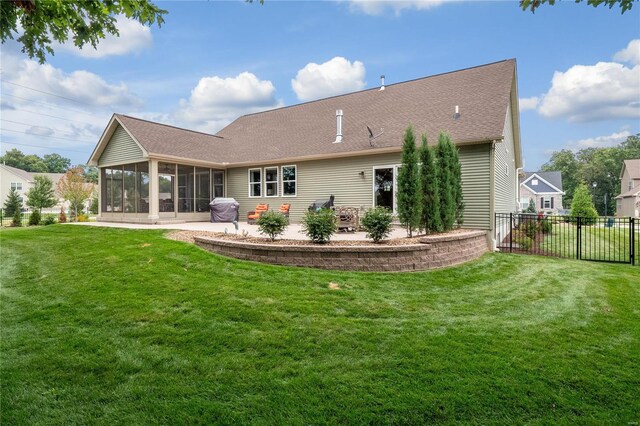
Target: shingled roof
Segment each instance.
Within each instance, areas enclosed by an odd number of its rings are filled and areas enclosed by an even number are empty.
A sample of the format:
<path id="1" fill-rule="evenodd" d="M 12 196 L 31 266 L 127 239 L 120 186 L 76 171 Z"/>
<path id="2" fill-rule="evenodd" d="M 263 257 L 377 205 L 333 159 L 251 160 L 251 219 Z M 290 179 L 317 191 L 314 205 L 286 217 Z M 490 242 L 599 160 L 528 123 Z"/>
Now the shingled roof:
<path id="1" fill-rule="evenodd" d="M 490 64 L 389 85 L 383 90 L 375 88 L 253 114 L 242 116 L 214 135 L 197 132 L 117 114 L 117 118 L 148 154 L 197 159 L 222 164 L 235 165 L 294 159 L 332 157 L 400 150 L 404 130 L 411 123 L 417 134 L 425 133 L 433 144 L 441 131 L 448 132 L 456 144 L 487 142 L 502 139 L 507 111 L 515 81 L 516 62 L 512 59 Z M 336 110 L 343 110 L 343 139 L 341 143 L 333 143 L 336 138 Z M 385 131 L 370 144 L 367 126 L 376 134 Z M 455 105 L 459 107 L 459 117 L 454 117 Z"/>

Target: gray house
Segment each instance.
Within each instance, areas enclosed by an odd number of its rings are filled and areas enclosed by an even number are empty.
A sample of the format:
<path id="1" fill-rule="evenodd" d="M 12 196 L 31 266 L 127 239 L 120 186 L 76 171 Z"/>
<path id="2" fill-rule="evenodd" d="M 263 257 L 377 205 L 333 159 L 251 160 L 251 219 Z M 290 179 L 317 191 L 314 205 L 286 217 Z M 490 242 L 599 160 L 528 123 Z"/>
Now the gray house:
<path id="1" fill-rule="evenodd" d="M 629 160 L 624 160 L 620 176 L 621 186 L 621 193 L 616 198 L 616 217 L 640 217 L 640 159 L 631 159 Z"/>
<path id="2" fill-rule="evenodd" d="M 520 182 L 520 204 L 521 210 L 525 210 L 528 206 L 531 200 L 533 200 L 537 211 L 550 214 L 556 213 L 563 208 L 563 196 L 565 193 L 563 189 L 561 172 L 554 171 L 548 172 L 525 172 Z"/>
<path id="3" fill-rule="evenodd" d="M 441 131 L 447 131 L 459 149 L 465 204 L 464 226 L 492 230 L 494 212 L 513 212 L 518 206 L 518 169 L 522 165 L 520 137 L 516 68 L 515 59 L 427 77 L 240 117 L 215 135 L 207 134 L 117 114 L 112 117 L 88 162 L 100 168 L 100 221 L 156 223 L 166 221 L 203 221 L 208 219 L 208 202 L 215 197 L 232 197 L 239 200 L 241 219 L 259 203 L 268 203 L 273 209 L 284 203 L 291 204 L 290 216 L 293 223 L 299 221 L 311 202 L 334 195 L 336 205 L 359 207 L 383 206 L 396 210 L 396 182 L 404 129 L 411 123 L 418 134 L 425 133 L 433 145 Z"/>

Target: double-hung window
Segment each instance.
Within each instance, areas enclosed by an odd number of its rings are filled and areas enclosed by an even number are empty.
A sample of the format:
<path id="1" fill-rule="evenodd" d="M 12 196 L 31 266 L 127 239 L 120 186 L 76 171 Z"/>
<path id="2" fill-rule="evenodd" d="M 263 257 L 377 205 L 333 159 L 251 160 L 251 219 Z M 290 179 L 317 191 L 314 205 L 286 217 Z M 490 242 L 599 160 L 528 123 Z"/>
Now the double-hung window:
<path id="1" fill-rule="evenodd" d="M 249 197 L 262 197 L 262 169 L 256 168 L 258 169 L 249 169 L 248 174 L 249 172 Z"/>
<path id="2" fill-rule="evenodd" d="M 265 183 L 265 197 L 278 197 L 278 167 L 273 167 L 264 169 Z"/>
<path id="3" fill-rule="evenodd" d="M 11 182 L 11 188 L 12 190 L 21 191 L 22 189 L 22 182 Z"/>
<path id="4" fill-rule="evenodd" d="M 288 166 L 282 166 L 282 196 L 286 197 L 290 196 L 293 197 L 297 195 L 297 167 L 294 165 L 290 165 Z"/>

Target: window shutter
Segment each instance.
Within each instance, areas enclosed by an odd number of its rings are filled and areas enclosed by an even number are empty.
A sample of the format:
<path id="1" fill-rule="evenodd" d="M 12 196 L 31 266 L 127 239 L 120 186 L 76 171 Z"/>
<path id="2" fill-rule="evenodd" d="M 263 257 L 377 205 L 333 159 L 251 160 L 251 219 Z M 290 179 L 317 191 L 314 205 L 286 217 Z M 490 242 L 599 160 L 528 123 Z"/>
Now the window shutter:
<path id="1" fill-rule="evenodd" d="M 540 208 L 543 209 L 544 209 L 544 197 L 541 197 L 540 202 Z"/>
<path id="2" fill-rule="evenodd" d="M 551 197 L 550 206 L 552 210 L 554 207 L 554 197 Z"/>

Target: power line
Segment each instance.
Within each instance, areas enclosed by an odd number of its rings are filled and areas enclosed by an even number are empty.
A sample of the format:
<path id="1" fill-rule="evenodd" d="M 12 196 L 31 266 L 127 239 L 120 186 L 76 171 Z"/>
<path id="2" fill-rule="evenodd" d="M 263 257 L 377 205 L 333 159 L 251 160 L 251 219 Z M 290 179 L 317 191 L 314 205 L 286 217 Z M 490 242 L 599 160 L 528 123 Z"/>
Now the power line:
<path id="1" fill-rule="evenodd" d="M 82 140 L 67 138 L 53 136 L 45 135 L 38 135 L 28 134 L 26 133 L 27 132 L 10 129 L 6 129 L 4 128 L 0 131 L 5 131 L 23 134 L 31 136 L 40 137 L 45 137 L 49 138 L 56 139 L 66 140 L 74 142 L 81 142 L 90 143 L 93 141 L 86 140 Z"/>
<path id="2" fill-rule="evenodd" d="M 85 114 L 95 116 L 95 114 L 77 109 L 68 108 L 56 105 L 55 105 L 42 101 L 35 100 L 22 97 L 11 94 L 5 93 L 4 92 L 3 96 L 8 96 L 26 101 L 41 104 L 51 108 L 54 108 L 61 109 L 73 112 Z"/>
<path id="3" fill-rule="evenodd" d="M 55 94 L 30 87 L 0 79 L 3 83 L 12 85 L 35 91 L 41 93 L 56 97 L 70 101 L 80 104 L 86 105 L 91 107 L 95 107 L 95 106 L 85 102 Z"/>
<path id="4" fill-rule="evenodd" d="M 81 124 L 92 125 L 91 123 L 75 120 L 70 119 L 58 116 L 56 116 L 48 114 L 41 113 L 39 112 L 22 109 L 16 109 L 16 111 L 18 111 L 30 113 L 44 116 L 53 118 L 60 119 L 67 121 L 79 123 Z"/>
<path id="5" fill-rule="evenodd" d="M 65 149 L 61 148 L 36 145 L 25 144 L 9 142 L 3 142 L 3 144 L 19 146 L 32 147 L 48 149 L 54 149 L 57 151 L 73 152 L 86 154 L 87 151 L 82 151 Z"/>
<path id="6" fill-rule="evenodd" d="M 31 123 L 26 123 L 18 121 L 8 120 L 9 119 L 0 118 L 0 121 L 2 121 L 15 124 L 23 125 L 27 126 L 40 127 L 51 129 L 51 130 L 65 133 L 69 135 L 74 136 L 74 134 L 69 132 L 69 131 L 61 129 L 49 127 L 50 126 L 38 126 Z"/>

